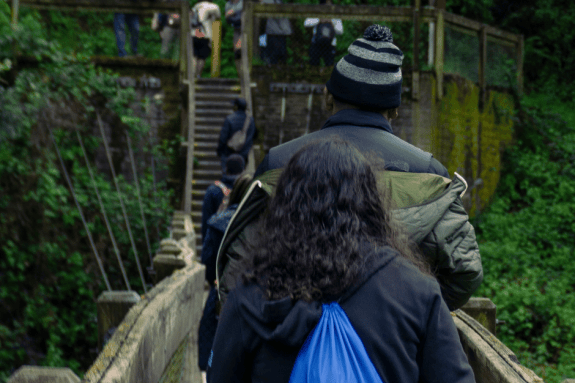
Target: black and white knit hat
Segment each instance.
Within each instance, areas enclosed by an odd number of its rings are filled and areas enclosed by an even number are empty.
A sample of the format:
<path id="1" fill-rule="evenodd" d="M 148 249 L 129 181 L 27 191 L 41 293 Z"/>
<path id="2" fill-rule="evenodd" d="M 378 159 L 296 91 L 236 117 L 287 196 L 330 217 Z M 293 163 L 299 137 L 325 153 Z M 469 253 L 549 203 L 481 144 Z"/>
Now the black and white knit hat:
<path id="1" fill-rule="evenodd" d="M 347 55 L 342 58 L 335 66 L 326 86 L 330 93 L 338 100 L 351 104 L 370 109 L 392 109 L 398 107 L 401 102 L 401 94 L 402 76 L 401 67 L 404 55 L 401 50 L 393 44 L 393 36 L 388 27 L 377 25 L 372 25 L 365 30 L 363 37 L 356 40 L 349 46 Z"/>

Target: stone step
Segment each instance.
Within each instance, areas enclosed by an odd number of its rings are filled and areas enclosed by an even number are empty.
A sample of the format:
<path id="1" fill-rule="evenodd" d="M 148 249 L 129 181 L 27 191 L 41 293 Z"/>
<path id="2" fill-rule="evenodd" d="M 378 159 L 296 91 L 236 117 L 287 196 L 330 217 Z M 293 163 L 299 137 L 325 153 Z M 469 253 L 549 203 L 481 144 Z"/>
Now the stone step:
<path id="1" fill-rule="evenodd" d="M 216 180 L 220 178 L 221 178 L 221 172 L 208 169 L 194 169 L 194 173 L 193 171 L 194 178 L 203 179 L 212 179 Z"/>
<path id="2" fill-rule="evenodd" d="M 228 101 L 224 101 L 214 100 L 210 101 L 206 100 L 198 99 L 196 101 L 196 107 L 197 109 L 204 108 L 212 108 L 220 110 L 228 110 L 233 111 L 233 106 L 232 102 Z"/>
<path id="3" fill-rule="evenodd" d="M 196 118 L 196 122 L 198 125 L 202 125 L 213 126 L 215 125 L 221 128 L 225 120 L 225 116 L 197 116 Z"/>
<path id="4" fill-rule="evenodd" d="M 192 186 L 193 184 L 192 190 L 195 186 L 195 188 L 203 188 L 204 190 L 214 182 L 210 180 L 198 179 L 193 179 L 192 182 Z"/>
<path id="5" fill-rule="evenodd" d="M 196 104 L 196 116 L 223 116 L 224 118 L 229 115 L 233 113 L 233 109 L 228 107 L 226 108 L 216 108 L 210 105 L 204 106 L 206 107 L 198 107 Z"/>
<path id="6" fill-rule="evenodd" d="M 209 91 L 211 92 L 205 91 L 207 92 L 196 93 L 196 102 L 201 101 L 205 101 L 214 100 L 220 102 L 226 102 L 231 103 L 234 99 L 239 97 L 239 92 L 238 94 L 234 93 L 220 92 Z"/>
<path id="7" fill-rule="evenodd" d="M 204 150 L 213 150 L 215 154 L 215 152 L 217 148 L 217 141 L 201 141 L 195 140 L 194 143 L 194 148 L 200 148 Z M 181 141 L 181 146 L 185 147 L 189 146 L 187 142 L 183 141 L 182 143 Z"/>
<path id="8" fill-rule="evenodd" d="M 196 150 L 194 150 L 194 156 L 199 159 L 197 160 L 206 159 L 215 160 L 218 158 L 216 154 L 215 150 L 206 150 L 206 149 L 202 147 L 200 147 Z"/>
<path id="9" fill-rule="evenodd" d="M 212 132 L 207 133 L 201 132 L 200 133 L 196 131 L 194 137 L 195 142 L 205 142 L 203 141 L 212 142 L 216 142 L 216 147 L 220 136 L 219 131 L 218 133 Z"/>

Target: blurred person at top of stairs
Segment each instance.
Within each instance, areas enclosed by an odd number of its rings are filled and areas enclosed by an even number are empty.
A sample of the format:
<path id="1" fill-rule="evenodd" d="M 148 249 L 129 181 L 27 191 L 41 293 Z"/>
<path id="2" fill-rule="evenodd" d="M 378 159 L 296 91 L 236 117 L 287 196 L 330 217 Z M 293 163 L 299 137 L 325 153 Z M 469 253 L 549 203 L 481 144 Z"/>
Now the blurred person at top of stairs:
<path id="1" fill-rule="evenodd" d="M 215 182 L 206 189 L 202 206 L 202 221 L 201 225 L 202 239 L 206 239 L 207 224 L 208 220 L 216 213 L 225 197 L 229 197 L 230 193 L 235 181 L 245 168 L 245 161 L 243 157 L 238 154 L 231 154 L 227 159 L 225 166 L 225 170 L 220 180 Z"/>
<path id="2" fill-rule="evenodd" d="M 235 112 L 227 116 L 221 130 L 217 149 L 216 151 L 221 160 L 222 172 L 225 172 L 225 166 L 227 158 L 232 154 L 237 153 L 241 155 L 246 163 L 247 163 L 249 152 L 253 144 L 253 140 L 255 132 L 255 125 L 253 117 L 250 117 L 251 120 L 246 133 L 246 139 L 242 149 L 237 152 L 227 146 L 227 142 L 233 135 L 235 133 L 243 128 L 246 117 L 246 108 L 247 104 L 245 100 L 237 97 L 233 102 Z"/>
<path id="3" fill-rule="evenodd" d="M 194 6 L 191 10 L 191 21 L 193 44 L 193 53 L 196 58 L 196 65 L 195 74 L 200 78 L 204 67 L 206 58 L 210 56 L 212 49 L 212 40 L 213 36 L 212 25 L 214 21 L 221 19 L 221 12 L 219 6 L 211 1 L 201 1 L 194 5 Z"/>

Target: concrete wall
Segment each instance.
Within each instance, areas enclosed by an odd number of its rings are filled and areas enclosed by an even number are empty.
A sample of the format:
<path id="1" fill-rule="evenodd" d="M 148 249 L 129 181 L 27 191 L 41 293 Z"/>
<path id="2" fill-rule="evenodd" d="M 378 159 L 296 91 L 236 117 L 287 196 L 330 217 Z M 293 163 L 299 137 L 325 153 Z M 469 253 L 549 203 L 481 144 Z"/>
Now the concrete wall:
<path id="1" fill-rule="evenodd" d="M 165 375 L 174 375 L 177 382 L 200 382 L 201 378 L 197 363 L 197 334 L 204 303 L 204 281 L 205 267 L 195 261 L 193 247 L 195 240 L 190 218 L 177 211 L 174 215 L 174 231 L 181 226 L 179 238 L 162 241 L 164 245 L 154 260 L 154 264 L 165 263 L 164 269 L 171 270 L 162 274 L 163 279 L 134 305 L 119 325 L 91 368 L 86 373 L 83 381 L 87 383 L 120 382 L 130 383 L 143 382 L 157 382 Z M 179 261 L 175 266 L 173 261 Z"/>
<path id="2" fill-rule="evenodd" d="M 467 193 L 463 201 L 472 216 L 478 208 L 483 209 L 489 202 L 495 190 L 500 174 L 502 150 L 512 142 L 513 126 L 512 122 L 513 102 L 510 95 L 490 89 L 486 96 L 486 106 L 482 112 L 479 108 L 479 87 L 474 83 L 461 77 L 446 75 L 444 79 L 444 98 L 440 101 L 436 100 L 435 79 L 433 74 L 427 72 L 420 75 L 420 99 L 412 101 L 408 85 L 412 83 L 408 72 L 404 74 L 404 86 L 398 118 L 392 122 L 394 134 L 426 151 L 430 152 L 447 167 L 450 173 L 457 172 L 466 178 L 470 188 L 476 180 L 481 179 L 481 184 Z M 273 73 L 255 68 L 253 79 L 258 85 L 253 92 L 255 120 L 263 153 L 255 153 L 259 160 L 272 147 L 304 134 L 309 121 L 309 132 L 319 130 L 328 117 L 321 94 L 313 93 L 311 112 L 308 108 L 309 92 L 298 92 L 297 86 L 292 86 L 292 91 L 281 92 L 274 86 Z M 285 118 L 281 121 L 282 100 L 285 96 Z M 297 81 L 300 87 L 311 83 L 303 81 Z M 320 87 L 324 83 L 315 83 Z"/>

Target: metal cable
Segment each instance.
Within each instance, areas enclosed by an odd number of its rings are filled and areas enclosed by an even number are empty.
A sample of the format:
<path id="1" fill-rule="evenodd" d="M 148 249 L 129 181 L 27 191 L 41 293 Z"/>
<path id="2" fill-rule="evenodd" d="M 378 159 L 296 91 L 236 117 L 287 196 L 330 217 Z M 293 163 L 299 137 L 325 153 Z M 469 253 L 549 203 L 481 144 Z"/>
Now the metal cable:
<path id="1" fill-rule="evenodd" d="M 153 185 L 154 201 L 157 207 L 157 195 L 156 182 L 155 163 L 154 157 L 152 156 L 151 160 L 151 164 L 153 181 Z M 156 221 L 156 229 L 158 237 L 159 239 L 160 237 L 160 232 L 158 223 Z"/>
<path id="2" fill-rule="evenodd" d="M 132 290 L 131 289 L 128 279 L 118 247 L 107 216 L 96 182 L 87 156 L 86 151 L 80 136 L 79 132 L 77 130 L 77 137 L 81 147 L 88 170 L 93 184 L 93 187 L 97 197 L 104 219 L 106 226 L 110 236 L 115 253 L 117 257 L 122 274 L 128 291 Z"/>
<path id="3" fill-rule="evenodd" d="M 126 224 L 129 236 L 134 253 L 135 258 L 138 270 L 143 284 L 144 292 L 147 293 L 147 288 L 144 277 L 138 254 L 135 243 L 133 237 L 130 224 L 127 215 L 123 200 L 121 194 L 116 178 L 116 174 L 114 169 L 112 160 L 109 149 L 104 132 L 101 120 L 99 113 L 96 113 L 98 123 L 101 134 L 105 148 L 106 153 L 112 174 L 113 180 L 117 191 L 118 197 L 121 207 Z"/>
<path id="4" fill-rule="evenodd" d="M 63 160 L 56 141 L 49 126 L 47 124 L 47 128 L 53 142 L 65 176 L 67 182 L 72 194 L 74 200 L 77 207 L 82 221 L 88 236 L 90 243 L 98 264 L 106 285 L 108 290 L 112 292 L 112 289 L 108 279 L 101 260 L 96 249 L 91 233 L 89 229 L 86 221 L 81 207 L 79 203 L 71 181 L 67 171 Z"/>
<path id="5" fill-rule="evenodd" d="M 132 165 L 132 169 L 134 174 L 134 179 L 136 187 L 137 194 L 143 225 L 146 241 L 148 251 L 150 260 L 150 264 L 153 270 L 153 264 L 152 253 L 148 233 L 147 228 L 147 224 L 145 218 L 141 196 L 136 168 L 131 142 L 131 140 L 128 133 L 126 133 L 127 140 L 130 159 Z"/>

